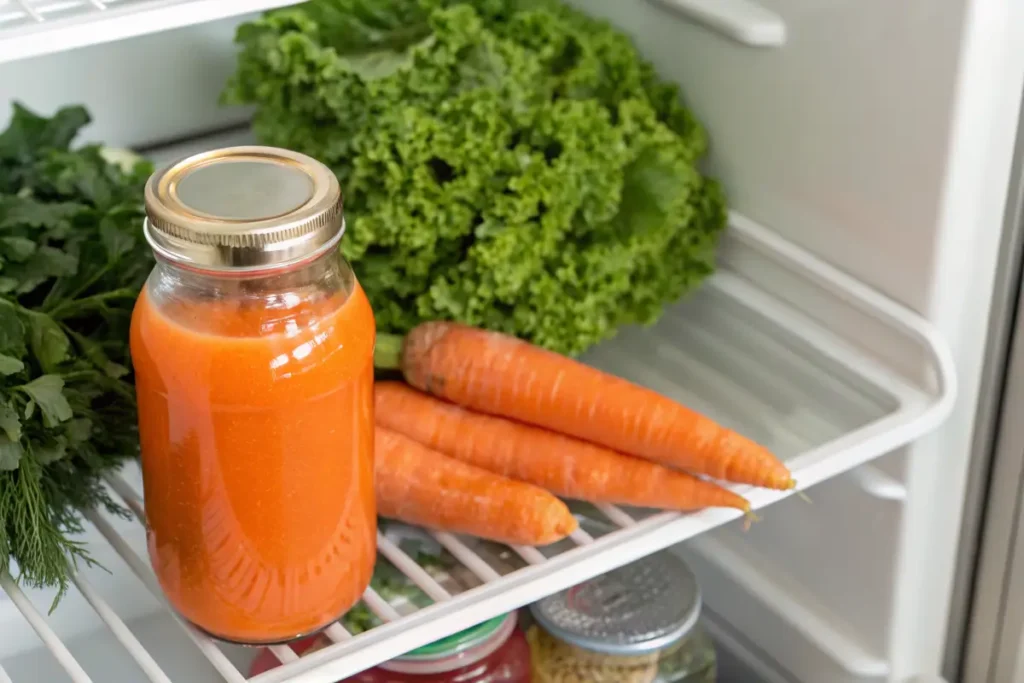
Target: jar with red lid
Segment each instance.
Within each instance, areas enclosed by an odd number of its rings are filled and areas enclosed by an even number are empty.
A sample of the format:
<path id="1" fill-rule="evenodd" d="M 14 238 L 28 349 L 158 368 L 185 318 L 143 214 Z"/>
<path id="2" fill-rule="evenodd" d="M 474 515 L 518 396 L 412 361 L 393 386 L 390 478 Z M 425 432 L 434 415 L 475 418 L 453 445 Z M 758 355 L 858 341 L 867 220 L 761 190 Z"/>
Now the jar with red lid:
<path id="1" fill-rule="evenodd" d="M 516 614 L 512 613 L 493 619 L 355 675 L 338 683 L 531 683 L 530 650 L 522 630 L 518 627 Z M 268 651 L 264 651 L 253 664 L 251 675 L 255 676 L 277 666 L 277 659 Z M 300 654 L 312 646 L 313 641 L 294 643 L 293 648 Z"/>

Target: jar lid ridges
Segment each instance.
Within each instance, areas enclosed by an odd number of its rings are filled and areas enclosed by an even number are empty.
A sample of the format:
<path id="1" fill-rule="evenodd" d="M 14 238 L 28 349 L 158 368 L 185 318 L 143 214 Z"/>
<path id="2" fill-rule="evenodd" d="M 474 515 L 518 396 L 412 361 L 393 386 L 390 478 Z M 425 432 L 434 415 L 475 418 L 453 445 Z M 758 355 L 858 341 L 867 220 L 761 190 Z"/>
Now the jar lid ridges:
<path id="1" fill-rule="evenodd" d="M 611 655 L 635 655 L 658 651 L 677 641 L 691 629 L 699 617 L 701 602 L 700 592 L 695 576 L 683 560 L 670 552 L 660 552 L 543 599 L 532 605 L 531 612 L 538 624 L 559 640 L 589 651 Z"/>
<path id="2" fill-rule="evenodd" d="M 153 174 L 145 186 L 146 236 L 158 255 L 175 262 L 211 270 L 255 270 L 281 267 L 309 258 L 337 242 L 344 230 L 343 202 L 337 178 L 325 165 L 306 155 L 273 147 L 243 146 L 210 151 L 189 156 Z"/>

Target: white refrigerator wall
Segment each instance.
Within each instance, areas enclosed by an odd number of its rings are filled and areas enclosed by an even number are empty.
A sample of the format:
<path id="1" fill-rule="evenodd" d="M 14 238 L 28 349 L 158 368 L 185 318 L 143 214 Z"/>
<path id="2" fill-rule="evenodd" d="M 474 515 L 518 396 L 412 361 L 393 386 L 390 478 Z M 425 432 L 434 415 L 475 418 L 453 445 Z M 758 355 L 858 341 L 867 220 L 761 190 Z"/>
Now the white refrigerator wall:
<path id="1" fill-rule="evenodd" d="M 887 547 L 878 507 L 831 508 L 823 490 L 806 524 L 820 527 L 802 537 L 819 542 L 827 526 L 836 531 L 829 546 L 820 548 L 822 558 L 865 550 L 865 539 L 844 537 L 858 532 L 835 522 L 860 516 L 859 534 L 876 537 L 875 557 L 847 557 L 848 585 L 861 589 L 860 602 L 885 601 L 890 591 L 869 581 L 880 560 L 892 562 L 892 621 L 876 627 L 888 633 L 891 681 L 940 671 L 958 530 L 991 291 L 1024 72 L 1024 19 L 1019 3 L 985 0 L 964 3 L 951 0 L 770 0 L 764 3 L 786 20 L 789 40 L 783 49 L 767 51 L 743 48 L 677 20 L 647 3 L 591 0 L 578 3 L 607 15 L 632 32 L 663 73 L 684 83 L 689 102 L 712 132 L 712 170 L 726 182 L 733 206 L 937 322 L 952 344 L 961 374 L 959 409 L 944 429 L 910 451 L 905 474 L 909 493 L 901 518 L 902 534 L 896 547 Z M 824 560 L 817 568 L 788 563 L 782 546 L 775 561 L 810 585 L 827 585 L 816 572 L 844 569 Z M 835 595 L 819 594 L 822 603 L 835 603 Z M 869 646 L 875 634 L 861 633 Z"/>
<path id="2" fill-rule="evenodd" d="M 924 312 L 948 338 L 958 363 L 961 389 L 959 408 L 944 428 L 915 447 L 911 461 L 911 505 L 905 524 L 906 538 L 899 566 L 893 647 L 894 679 L 917 672 L 938 672 L 945 647 L 960 647 L 962 643 L 943 643 L 956 553 L 967 462 L 971 452 L 973 426 L 980 388 L 990 302 L 997 268 L 999 245 L 1024 83 L 1024 7 L 1019 3 L 984 0 L 973 0 L 966 15 L 944 184 L 936 232 L 939 246 L 932 275 L 932 293 Z"/>
<path id="3" fill-rule="evenodd" d="M 873 654 L 890 660 L 891 681 L 938 670 L 944 643 L 946 602 L 951 586 L 962 495 L 992 281 L 1024 67 L 1024 8 L 1004 0 L 763 0 L 786 20 L 789 43 L 779 50 L 748 49 L 689 24 L 647 0 L 575 0 L 586 9 L 609 17 L 632 34 L 665 76 L 677 79 L 712 136 L 711 170 L 725 181 L 734 208 L 792 239 L 935 321 L 952 343 L 960 369 L 961 405 L 945 429 L 903 457 L 881 460 L 877 468 L 907 483 L 911 495 L 905 504 L 879 503 L 848 477 L 812 490 L 813 510 L 795 500 L 768 512 L 748 544 L 729 530 L 713 537 L 753 559 L 769 556 L 774 573 L 801 585 L 809 607 L 846 621 L 853 637 Z M 245 112 L 218 110 L 216 99 L 234 60 L 230 40 L 235 20 L 210 24 L 0 66 L 0 103 L 14 98 L 44 112 L 73 101 L 86 104 L 96 116 L 88 136 L 112 144 L 147 145 L 244 121 Z M 768 653 L 788 668 L 797 668 L 809 640 L 776 639 Z M 765 608 L 761 625 L 788 619 Z"/>
<path id="4" fill-rule="evenodd" d="M 233 68 L 234 58 L 233 36 L 236 25 L 247 17 L 237 17 L 115 42 L 20 61 L 0 63 L 0 128 L 6 127 L 10 112 L 9 100 L 16 100 L 42 113 L 49 113 L 66 104 L 84 104 L 93 116 L 93 122 L 84 133 L 88 140 L 126 146 L 147 146 L 246 121 L 247 112 L 239 108 L 227 109 L 218 106 L 218 95 Z"/>

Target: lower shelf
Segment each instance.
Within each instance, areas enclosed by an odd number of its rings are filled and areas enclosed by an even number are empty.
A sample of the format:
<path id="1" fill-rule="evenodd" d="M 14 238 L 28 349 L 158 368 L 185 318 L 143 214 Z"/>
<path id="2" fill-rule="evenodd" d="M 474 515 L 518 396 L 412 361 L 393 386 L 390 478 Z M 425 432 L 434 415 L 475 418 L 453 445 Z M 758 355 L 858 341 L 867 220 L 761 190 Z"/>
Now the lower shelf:
<path id="1" fill-rule="evenodd" d="M 220 676 L 203 660 L 191 656 L 195 649 L 168 614 L 153 614 L 126 622 L 142 643 L 168 664 L 164 669 L 172 680 L 193 683 L 218 683 Z M 721 625 L 714 615 L 705 614 L 704 624 L 716 643 L 719 683 L 796 683 L 796 679 L 783 673 L 760 653 L 754 651 L 728 627 Z M 115 638 L 105 632 L 94 632 L 69 642 L 70 650 L 86 669 L 103 668 L 105 683 L 139 683 L 138 669 Z M 61 668 L 46 651 L 37 648 L 8 661 L 8 670 L 14 680 L 57 682 L 64 680 Z M 230 653 L 232 661 L 242 670 L 248 667 L 257 651 L 239 649 Z"/>
<path id="2" fill-rule="evenodd" d="M 743 635 L 735 632 L 718 617 L 705 610 L 702 621 L 707 631 L 715 643 L 718 663 L 718 683 L 796 683 L 797 679 L 780 668 L 754 646 L 746 642 Z"/>
<path id="3" fill-rule="evenodd" d="M 802 490 L 915 440 L 940 424 L 949 414 L 956 389 L 948 350 L 925 321 L 741 216 L 734 216 L 719 272 L 697 295 L 671 308 L 656 327 L 627 331 L 587 356 L 587 361 L 663 392 L 770 446 L 787 461 Z M 403 616 L 370 589 L 363 601 L 384 625 L 352 637 L 337 623 L 326 632 L 333 645 L 300 658 L 287 647 L 272 648 L 284 665 L 251 680 L 260 683 L 331 683 L 393 657 L 736 519 L 737 511 L 709 510 L 689 515 L 644 512 L 605 506 L 599 511 L 616 529 L 598 538 L 579 531 L 569 542 L 543 549 L 510 548 L 514 562 L 499 567 L 473 540 L 433 533 L 435 540 L 477 579 L 477 585 L 455 594 L 440 585 L 393 542 L 381 536 L 379 553 L 428 594 L 435 604 Z M 171 683 L 158 656 L 146 649 L 120 616 L 127 608 L 114 591 L 103 594 L 82 576 L 77 588 L 150 682 Z M 108 679 L 102 671 L 87 671 L 67 650 L 49 623 L 62 618 L 61 610 L 48 619 L 35 608 L 46 596 L 26 596 L 8 579 L 0 582 L 74 683 Z M 146 560 L 100 512 L 87 517 L 124 562 L 110 568 L 125 582 L 140 582 L 159 598 L 159 590 Z M 187 636 L 225 682 L 243 683 L 246 679 L 227 649 L 183 626 Z M 115 477 L 110 484 L 142 521 L 143 508 L 135 487 Z M 793 494 L 737 487 L 758 510 Z M 871 477 L 864 477 L 865 490 L 890 494 Z M 7 681 L 0 667 L 0 683 Z"/>

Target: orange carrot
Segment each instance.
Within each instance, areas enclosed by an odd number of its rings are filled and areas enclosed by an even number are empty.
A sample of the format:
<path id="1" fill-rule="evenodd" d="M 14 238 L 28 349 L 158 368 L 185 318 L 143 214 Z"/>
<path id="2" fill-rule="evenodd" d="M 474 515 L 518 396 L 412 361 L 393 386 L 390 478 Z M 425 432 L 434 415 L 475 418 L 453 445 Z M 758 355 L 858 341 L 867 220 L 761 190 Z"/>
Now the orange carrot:
<path id="1" fill-rule="evenodd" d="M 414 387 L 476 411 L 511 418 L 602 445 L 613 450 L 720 479 L 779 489 L 792 488 L 795 484 L 789 471 L 767 448 L 662 395 L 576 361 L 506 335 L 448 322 L 428 322 L 415 327 L 402 342 L 399 363 L 406 380 Z M 378 345 L 386 348 L 391 340 L 378 336 Z"/>
<path id="2" fill-rule="evenodd" d="M 377 424 L 396 431 L 442 453 L 497 474 L 541 487 L 557 495 L 597 503 L 609 503 L 677 510 L 693 510 L 708 507 L 733 507 L 748 512 L 751 506 L 744 498 L 711 482 L 593 444 L 537 427 L 471 411 L 439 400 L 399 382 L 378 382 L 375 386 L 375 417 Z"/>
<path id="3" fill-rule="evenodd" d="M 560 540 L 577 528 L 577 522 L 564 503 L 546 491 L 531 485 L 511 480 L 438 453 L 400 434 L 378 426 L 375 431 L 376 483 L 378 514 L 408 523 L 445 531 L 472 535 L 509 544 L 544 545 Z"/>

